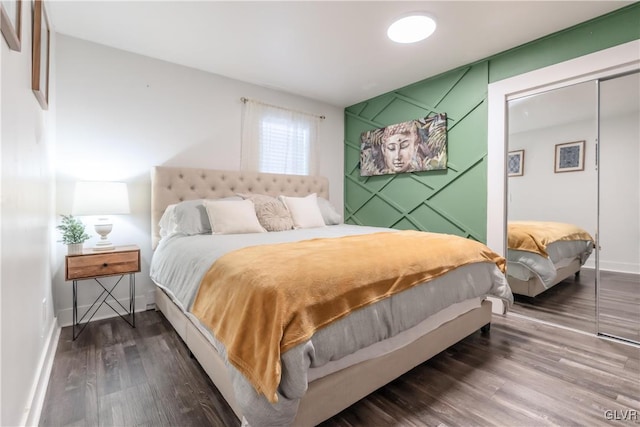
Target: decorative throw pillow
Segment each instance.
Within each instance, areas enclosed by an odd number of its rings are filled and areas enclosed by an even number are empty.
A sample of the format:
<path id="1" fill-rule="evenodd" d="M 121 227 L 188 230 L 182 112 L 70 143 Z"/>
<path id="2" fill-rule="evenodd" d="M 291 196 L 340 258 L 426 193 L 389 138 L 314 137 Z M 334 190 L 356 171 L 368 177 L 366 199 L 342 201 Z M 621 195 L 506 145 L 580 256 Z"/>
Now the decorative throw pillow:
<path id="1" fill-rule="evenodd" d="M 175 218 L 175 211 L 176 203 L 171 205 L 167 206 L 158 224 L 160 228 L 159 234 L 161 238 L 164 238 L 172 235 L 176 233 L 177 225 Z"/>
<path id="2" fill-rule="evenodd" d="M 318 205 L 316 192 L 312 194 L 305 197 L 295 197 L 281 196 L 279 197 L 283 202 L 291 214 L 295 229 L 321 227 L 326 226 Z"/>
<path id="3" fill-rule="evenodd" d="M 203 199 L 196 199 L 192 200 L 187 200 L 176 204 L 174 208 L 175 232 L 186 235 L 207 234 L 211 233 L 211 228 L 207 214 L 203 204 Z"/>
<path id="4" fill-rule="evenodd" d="M 266 230 L 271 232 L 276 231 L 283 231 L 293 229 L 293 221 L 291 215 L 282 201 L 270 196 L 258 194 L 237 194 L 244 199 L 250 200 L 254 203 L 256 215 L 260 223 Z"/>
<path id="5" fill-rule="evenodd" d="M 185 235 L 211 234 L 211 226 L 207 212 L 203 203 L 208 199 L 195 199 L 193 200 L 187 200 L 173 205 L 173 214 L 171 215 L 169 207 L 164 211 L 167 216 L 163 223 L 162 217 L 160 222 L 161 232 L 164 228 L 172 233 L 177 233 Z M 230 201 L 240 201 L 243 199 L 235 195 L 227 197 L 213 200 Z"/>
<path id="6" fill-rule="evenodd" d="M 267 232 L 259 223 L 256 215 L 254 205 L 251 200 L 233 201 L 205 200 L 204 205 L 212 227 L 212 234 L 237 234 Z"/>
<path id="7" fill-rule="evenodd" d="M 322 197 L 318 197 L 317 199 L 320 210 L 323 218 L 326 225 L 336 225 L 342 223 L 342 218 L 330 201 Z"/>

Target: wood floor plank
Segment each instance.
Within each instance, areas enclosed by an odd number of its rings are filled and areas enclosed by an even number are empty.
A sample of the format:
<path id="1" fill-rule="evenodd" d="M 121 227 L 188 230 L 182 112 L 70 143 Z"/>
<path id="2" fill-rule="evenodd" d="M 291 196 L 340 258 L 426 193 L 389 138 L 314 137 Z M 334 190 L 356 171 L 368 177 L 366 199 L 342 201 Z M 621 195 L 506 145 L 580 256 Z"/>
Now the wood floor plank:
<path id="1" fill-rule="evenodd" d="M 595 270 L 584 267 L 578 277 L 572 276 L 533 298 L 515 295 L 516 303 L 513 308 L 513 312 L 536 319 L 561 325 L 590 333 L 596 333 L 596 277 Z M 640 275 L 607 271 L 602 270 L 600 274 L 599 291 L 599 332 L 633 341 L 640 342 Z"/>
<path id="2" fill-rule="evenodd" d="M 605 417 L 605 411 L 640 411 L 640 348 L 508 315 L 494 316 L 491 332 L 486 334 L 475 333 L 321 424 L 325 427 L 368 426 L 468 426 L 604 426 L 612 424 Z M 72 341 L 69 329 L 63 328 L 58 346 L 40 422 L 41 426 L 138 426 L 240 426 L 239 421 L 175 332 L 160 312 L 148 311 L 138 315 L 135 330 L 118 318 L 92 322 L 78 340 Z"/>

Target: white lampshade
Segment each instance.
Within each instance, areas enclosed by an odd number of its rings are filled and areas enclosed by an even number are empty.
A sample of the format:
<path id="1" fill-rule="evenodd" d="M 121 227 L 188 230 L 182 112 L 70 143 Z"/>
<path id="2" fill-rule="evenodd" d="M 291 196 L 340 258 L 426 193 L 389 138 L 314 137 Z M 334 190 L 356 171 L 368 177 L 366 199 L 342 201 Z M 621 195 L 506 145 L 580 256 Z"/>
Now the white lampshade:
<path id="1" fill-rule="evenodd" d="M 113 227 L 112 222 L 105 216 L 117 214 L 126 214 L 130 213 L 128 193 L 126 184 L 121 182 L 107 182 L 85 181 L 76 183 L 72 214 L 77 215 L 97 215 L 101 216 L 94 225 L 95 230 L 101 237 L 94 248 L 94 250 L 113 250 L 114 246 L 107 238 Z"/>
<path id="2" fill-rule="evenodd" d="M 129 214 L 130 212 L 128 192 L 126 183 L 118 182 L 82 181 L 76 183 L 74 201 L 72 210 L 72 214 L 77 215 L 100 215 Z"/>

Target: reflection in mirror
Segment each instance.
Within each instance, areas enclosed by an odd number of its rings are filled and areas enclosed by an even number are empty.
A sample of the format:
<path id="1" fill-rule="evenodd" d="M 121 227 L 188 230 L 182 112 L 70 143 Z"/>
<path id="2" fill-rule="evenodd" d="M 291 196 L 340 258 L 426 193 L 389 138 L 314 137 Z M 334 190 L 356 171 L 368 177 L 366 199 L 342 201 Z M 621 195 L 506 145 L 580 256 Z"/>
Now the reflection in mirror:
<path id="1" fill-rule="evenodd" d="M 597 85 L 595 80 L 549 91 L 519 99 L 510 100 L 508 104 L 508 184 L 507 275 L 516 300 L 512 312 L 595 334 L 595 255 L 593 239 L 596 235 L 597 215 L 597 172 L 595 164 L 597 133 Z"/>
<path id="2" fill-rule="evenodd" d="M 640 175 L 638 166 L 640 162 L 640 73 L 635 73 L 600 82 L 600 192 L 599 243 L 598 332 L 640 343 Z"/>

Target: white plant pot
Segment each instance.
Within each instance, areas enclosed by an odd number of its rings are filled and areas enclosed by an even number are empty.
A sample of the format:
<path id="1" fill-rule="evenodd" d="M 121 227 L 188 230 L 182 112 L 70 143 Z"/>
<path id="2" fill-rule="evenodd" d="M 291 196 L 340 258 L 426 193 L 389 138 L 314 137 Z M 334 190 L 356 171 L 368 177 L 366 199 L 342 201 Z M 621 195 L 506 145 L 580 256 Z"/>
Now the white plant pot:
<path id="1" fill-rule="evenodd" d="M 81 255 L 83 252 L 83 243 L 75 243 L 73 244 L 68 244 L 67 247 L 68 249 L 67 254 L 70 255 Z"/>

